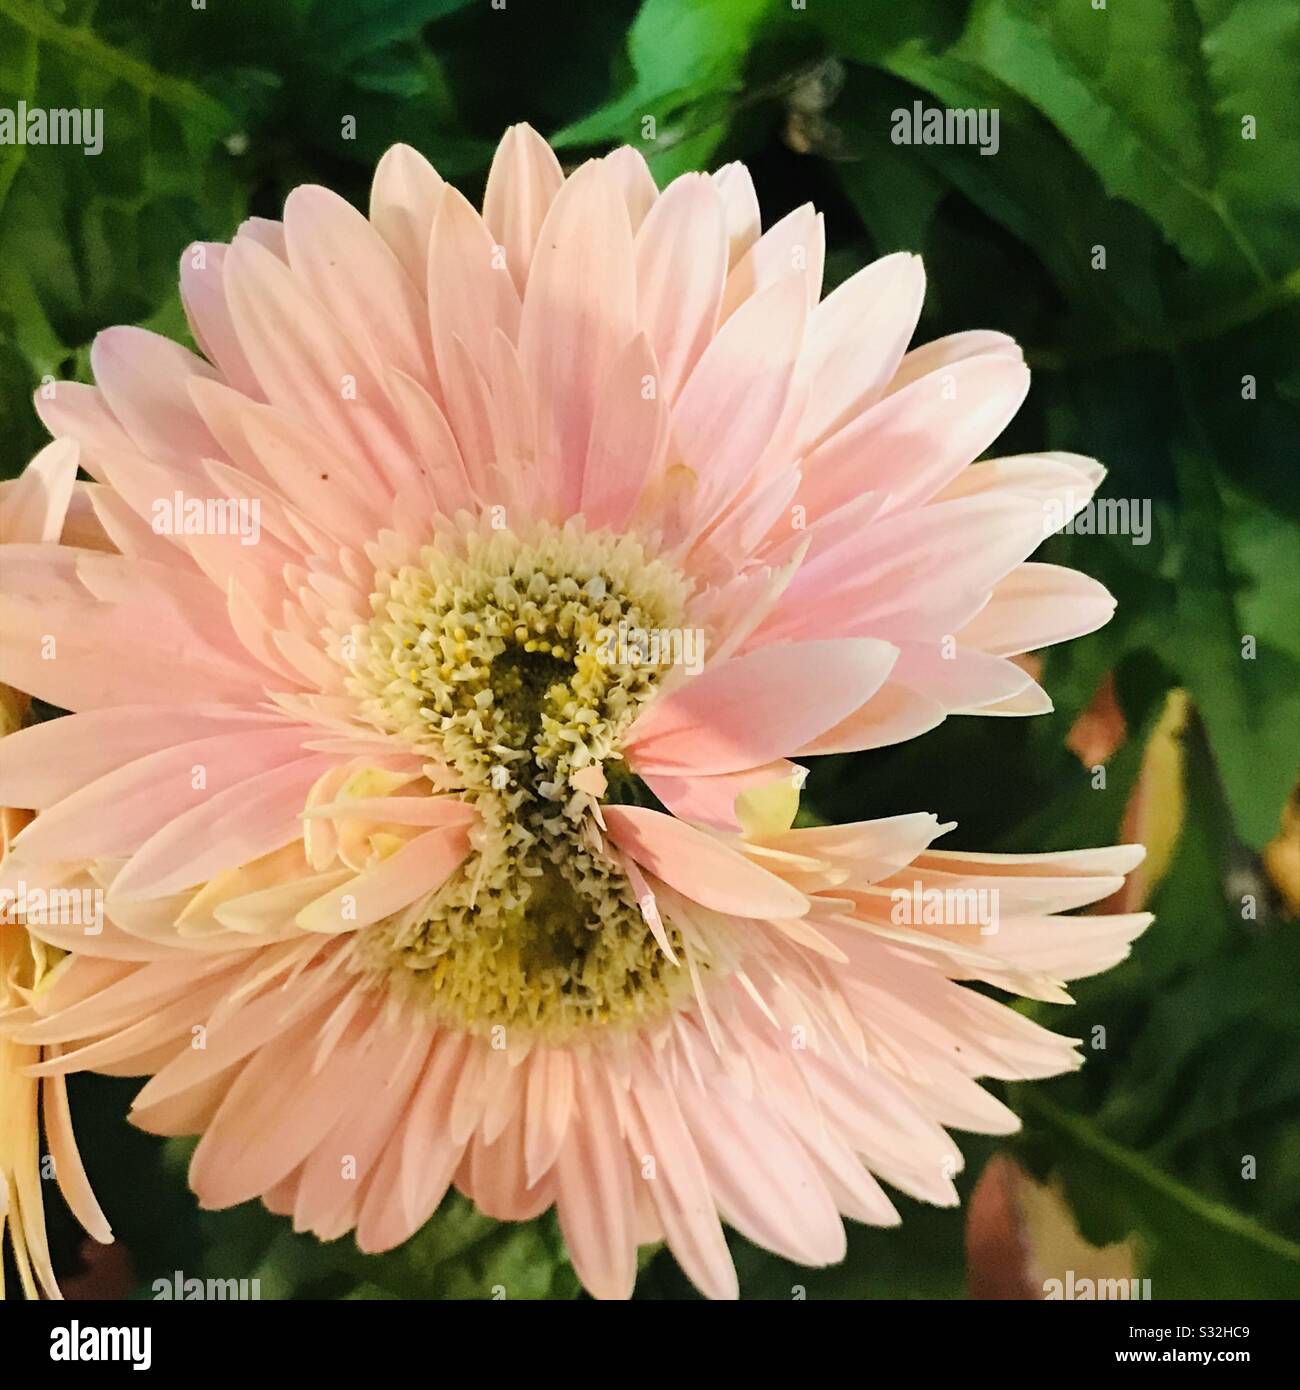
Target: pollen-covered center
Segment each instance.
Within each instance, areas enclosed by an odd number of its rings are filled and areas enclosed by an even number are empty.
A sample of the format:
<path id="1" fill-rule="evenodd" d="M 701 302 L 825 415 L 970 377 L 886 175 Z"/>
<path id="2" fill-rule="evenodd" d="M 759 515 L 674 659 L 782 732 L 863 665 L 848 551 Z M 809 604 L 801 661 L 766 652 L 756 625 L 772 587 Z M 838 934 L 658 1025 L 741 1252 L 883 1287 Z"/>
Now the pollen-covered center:
<path id="1" fill-rule="evenodd" d="M 478 1032 L 503 1024 L 563 1037 L 593 1023 L 633 1025 L 670 1009 L 691 992 L 685 970 L 669 962 L 652 936 L 624 872 L 601 850 L 592 822 L 593 789 L 626 779 L 619 742 L 669 669 L 647 659 L 640 633 L 681 631 L 690 590 L 684 578 L 632 539 L 569 527 L 537 527 L 525 539 L 508 532 L 470 532 L 425 548 L 416 563 L 380 578 L 369 626 L 359 633 L 350 684 L 367 719 L 423 751 L 480 814 L 469 858 L 436 894 L 363 932 L 356 945 L 359 966 L 401 998 Z M 676 951 L 681 937 L 669 922 L 665 928 Z"/>

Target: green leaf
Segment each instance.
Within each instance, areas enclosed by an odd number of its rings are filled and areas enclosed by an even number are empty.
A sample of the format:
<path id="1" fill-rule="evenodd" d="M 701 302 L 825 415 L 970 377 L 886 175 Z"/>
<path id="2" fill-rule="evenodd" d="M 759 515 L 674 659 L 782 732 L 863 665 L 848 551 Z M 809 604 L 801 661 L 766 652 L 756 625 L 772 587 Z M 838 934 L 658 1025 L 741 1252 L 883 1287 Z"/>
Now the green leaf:
<path id="1" fill-rule="evenodd" d="M 457 1299 L 527 1300 L 576 1297 L 580 1289 L 562 1247 L 554 1214 L 527 1223 L 501 1223 L 481 1214 L 462 1195 L 452 1193 L 426 1225 L 403 1245 L 382 1255 L 362 1255 L 350 1234 L 328 1244 L 294 1232 L 288 1222 L 255 1204 L 203 1218 L 213 1237 L 204 1264 L 205 1275 L 227 1279 L 239 1271 L 260 1281 L 262 1298 L 280 1299 L 342 1296 Z"/>
<path id="2" fill-rule="evenodd" d="M 1244 582 L 1237 596 L 1237 605 L 1245 630 L 1300 661 L 1300 625 L 1295 618 L 1300 605 L 1300 525 L 1291 519 L 1275 516 L 1225 490 L 1223 520 L 1224 546 L 1234 573 Z"/>
<path id="3" fill-rule="evenodd" d="M 1076 351 L 1095 343 L 1112 349 L 1118 334 L 1141 341 L 1153 336 L 1164 315 L 1154 274 L 1158 237 L 1139 212 L 1109 198 L 1097 175 L 1044 119 L 959 47 L 937 54 L 917 41 L 902 43 L 881 57 L 880 64 L 899 81 L 864 75 L 851 78 L 843 101 L 833 114 L 843 127 L 849 147 L 866 168 L 855 178 L 854 162 L 837 162 L 835 168 L 847 188 L 872 184 L 879 168 L 895 183 L 894 166 L 919 172 L 902 175 L 904 197 L 921 172 L 956 190 L 1035 253 L 1070 302 L 1070 319 L 1063 327 Z M 951 109 L 989 108 L 999 112 L 999 147 L 988 157 L 970 146 L 892 144 L 893 111 L 911 110 L 918 88 Z M 1105 271 L 1094 266 L 1094 247 L 1110 248 Z"/>
<path id="4" fill-rule="evenodd" d="M 1108 1132 L 1139 1147 L 1147 1147 L 1168 1167 L 1188 1145 L 1203 1145 L 1209 1133 L 1238 1127 L 1250 1114 L 1300 1103 L 1300 1059 L 1288 1045 L 1300 983 L 1300 960 L 1281 925 L 1261 940 L 1248 940 L 1245 925 L 1239 924 L 1236 942 L 1196 963 L 1210 968 L 1188 970 L 1178 982 L 1166 984 L 1154 1000 L 1147 1026 L 1123 1059 L 1123 1075 L 1098 1116 Z M 1169 914 L 1174 902 L 1167 895 L 1157 899 L 1158 921 L 1170 923 L 1168 934 L 1153 929 L 1151 945 L 1159 936 L 1177 934 L 1186 919 Z M 1223 908 L 1214 895 L 1200 907 L 1206 916 Z M 1168 877 L 1171 883 L 1185 876 L 1185 867 L 1174 863 Z"/>
<path id="5" fill-rule="evenodd" d="M 1142 5 L 1114 4 L 1101 9 L 1069 0 L 979 0 L 962 46 L 972 59 L 1043 112 L 1099 173 L 1109 192 L 1145 210 L 1193 265 L 1246 273 L 1263 285 L 1292 268 L 1300 225 L 1300 190 L 1293 172 L 1300 164 L 1300 106 L 1289 97 L 1300 62 L 1300 16 L 1287 0 L 1238 5 L 1221 0 L 1147 0 Z M 1255 139 L 1242 138 L 1246 117 L 1256 119 Z"/>
<path id="6" fill-rule="evenodd" d="M 0 404 L 6 444 L 0 475 L 18 471 L 42 436 L 30 406 L 30 391 L 43 379 L 71 376 L 83 363 L 81 352 L 97 330 L 113 322 L 137 322 L 156 317 L 167 303 L 176 307 L 177 259 L 188 242 L 229 233 L 242 213 L 244 194 L 236 186 L 220 141 L 234 126 L 227 109 L 191 82 L 158 70 L 143 58 L 110 45 L 87 23 L 62 22 L 27 0 L 0 0 L 0 106 L 23 99 L 33 108 L 82 108 L 102 113 L 102 150 L 59 145 L 0 146 L 0 380 L 15 383 Z M 177 328 L 179 316 L 170 312 L 162 322 Z"/>
<path id="7" fill-rule="evenodd" d="M 886 67 L 900 46 L 911 44 L 933 51 L 946 48 L 959 38 L 969 3 L 952 4 L 952 0 L 913 0 L 907 5 L 879 5 L 865 12 L 861 0 L 815 0 L 802 14 L 816 27 L 832 50 L 842 57 L 865 65 Z"/>
<path id="8" fill-rule="evenodd" d="M 772 6 L 764 0 L 646 0 L 629 32 L 628 55 L 634 80 L 629 88 L 596 111 L 554 134 L 550 140 L 558 148 L 620 140 L 642 140 L 641 119 L 649 115 L 664 123 L 689 102 L 703 94 L 735 90 L 749 49 L 762 25 L 772 18 Z"/>
<path id="9" fill-rule="evenodd" d="M 1239 580 L 1233 575 L 1223 548 L 1224 508 L 1211 468 L 1200 454 L 1188 448 L 1178 454 L 1186 504 L 1175 625 L 1162 644 L 1163 655 L 1187 686 L 1204 719 L 1238 833 L 1249 846 L 1259 850 L 1278 833 L 1281 810 L 1297 776 L 1296 730 L 1300 728 L 1300 664 L 1292 654 L 1249 630 L 1238 607 Z M 1285 590 L 1274 590 L 1274 602 L 1287 603 Z"/>
<path id="10" fill-rule="evenodd" d="M 1149 931 L 1134 950 L 1151 981 L 1159 986 L 1217 964 L 1234 943 L 1233 905 L 1225 897 L 1233 846 L 1232 820 L 1217 777 L 1203 723 L 1192 718 L 1182 737 L 1182 767 L 1184 819 L 1174 856 L 1150 903 L 1163 929 Z M 1241 904 L 1235 904 L 1235 937 L 1242 941 Z M 1185 1018 L 1186 1029 L 1199 1028 L 1201 1019 L 1195 1014 Z"/>
<path id="11" fill-rule="evenodd" d="M 317 0 L 308 27 L 316 46 L 323 52 L 333 54 L 335 61 L 341 64 L 418 33 L 427 23 L 446 17 L 468 7 L 475 0 L 383 0 L 365 5 L 341 5 L 332 0 Z"/>
<path id="12" fill-rule="evenodd" d="M 1094 1122 L 1069 1112 L 1044 1097 L 1039 1089 L 1018 1090 L 1015 1097 L 1032 1128 L 1030 1142 L 1049 1142 L 1054 1168 L 1062 1173 L 1083 1236 L 1095 1245 L 1109 1244 L 1133 1234 L 1138 1237 L 1140 1274 L 1152 1280 L 1152 1294 L 1158 1298 L 1300 1297 L 1300 1245 L 1271 1232 L 1231 1208 L 1207 1198 L 1164 1173 L 1143 1156 L 1113 1141 Z"/>
<path id="13" fill-rule="evenodd" d="M 882 256 L 897 251 L 923 252 L 931 222 L 946 190 L 944 183 L 919 160 L 882 147 L 873 159 L 859 158 L 837 164 L 836 169 L 840 182 L 871 236 L 877 253 Z"/>
<path id="14" fill-rule="evenodd" d="M 405 1297 L 528 1299 L 574 1296 L 578 1292 L 560 1242 L 554 1215 L 529 1223 L 499 1223 L 479 1213 L 469 1201 L 455 1193 L 445 1201 L 431 1221 L 407 1243 L 388 1254 L 368 1259 L 357 1257 L 356 1267 L 370 1282 Z"/>
<path id="15" fill-rule="evenodd" d="M 231 120 L 225 108 L 193 84 L 154 70 L 150 65 L 101 41 L 90 27 L 66 25 L 31 0 L 0 0 L 0 17 L 5 23 L 4 33 L 12 29 L 69 62 L 79 74 L 95 74 L 103 84 L 120 83 L 140 93 L 144 98 L 169 108 L 216 136 L 229 131 Z"/>

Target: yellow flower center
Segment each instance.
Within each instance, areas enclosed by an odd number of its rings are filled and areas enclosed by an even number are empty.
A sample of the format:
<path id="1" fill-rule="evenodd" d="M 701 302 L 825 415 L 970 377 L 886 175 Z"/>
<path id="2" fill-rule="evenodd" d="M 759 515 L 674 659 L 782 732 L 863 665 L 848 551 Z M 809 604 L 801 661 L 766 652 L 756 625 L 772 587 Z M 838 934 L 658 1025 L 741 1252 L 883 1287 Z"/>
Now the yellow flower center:
<path id="1" fill-rule="evenodd" d="M 398 997 L 473 1031 L 524 1029 L 562 1039 L 592 1024 L 635 1026 L 678 1005 L 691 992 L 687 972 L 668 961 L 650 933 L 632 887 L 593 836 L 591 787 L 608 778 L 623 795 L 636 792 L 618 744 L 667 671 L 624 640 L 627 633 L 680 631 L 690 593 L 688 581 L 629 537 L 586 533 L 574 524 L 561 528 L 540 525 L 524 539 L 506 531 L 458 535 L 425 548 L 418 563 L 380 577 L 370 624 L 359 636 L 350 684 L 365 716 L 448 768 L 481 816 L 466 863 L 435 895 L 361 933 L 355 954 L 360 968 Z M 679 931 L 670 921 L 664 925 L 677 954 L 683 949 Z"/>

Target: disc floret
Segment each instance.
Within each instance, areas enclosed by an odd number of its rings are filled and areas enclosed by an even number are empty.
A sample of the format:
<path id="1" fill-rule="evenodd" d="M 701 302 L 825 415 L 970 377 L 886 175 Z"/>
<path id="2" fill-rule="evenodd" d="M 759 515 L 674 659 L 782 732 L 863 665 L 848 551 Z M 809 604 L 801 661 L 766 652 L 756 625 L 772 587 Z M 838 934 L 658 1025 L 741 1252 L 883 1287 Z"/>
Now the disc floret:
<path id="1" fill-rule="evenodd" d="M 591 834 L 592 795 L 575 787 L 573 777 L 589 768 L 623 770 L 619 742 L 664 677 L 664 668 L 620 657 L 609 635 L 622 629 L 680 629 L 691 592 L 686 580 L 633 537 L 538 526 L 527 534 L 469 531 L 424 547 L 416 562 L 379 577 L 372 619 L 357 635 L 351 683 L 366 717 L 448 767 L 480 814 L 468 861 L 437 893 L 365 933 L 357 958 L 401 997 L 479 1031 L 501 1025 L 566 1036 L 590 1024 L 635 1024 L 661 1012 L 691 992 L 683 971 L 669 963 L 651 934 L 630 883 Z M 669 940 L 680 947 L 678 932 L 668 925 Z"/>

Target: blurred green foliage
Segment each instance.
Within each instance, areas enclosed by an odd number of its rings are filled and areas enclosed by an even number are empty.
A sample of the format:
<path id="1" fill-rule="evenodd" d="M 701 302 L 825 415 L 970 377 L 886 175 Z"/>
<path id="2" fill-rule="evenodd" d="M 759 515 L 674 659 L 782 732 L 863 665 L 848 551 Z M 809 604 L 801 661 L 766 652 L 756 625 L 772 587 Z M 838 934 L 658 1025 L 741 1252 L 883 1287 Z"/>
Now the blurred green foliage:
<path id="1" fill-rule="evenodd" d="M 475 196 L 502 128 L 526 119 L 553 138 L 567 163 L 627 141 L 644 151 L 659 181 L 738 157 L 751 164 L 768 222 L 810 198 L 826 211 L 832 284 L 876 256 L 903 248 L 924 254 L 930 281 L 921 338 L 978 326 L 1014 333 L 1036 370 L 1034 390 L 997 452 L 1069 449 L 1101 458 L 1111 471 L 1102 495 L 1152 501 L 1151 544 L 1120 536 L 1058 536 L 1043 551 L 1102 579 L 1120 600 L 1112 625 L 1048 656 L 1044 679 L 1058 710 L 1034 721 L 956 719 L 914 744 L 815 767 L 809 801 L 829 821 L 929 808 L 960 820 L 959 844 L 1031 850 L 1109 841 L 1117 835 L 1148 737 L 1171 688 L 1189 691 L 1193 710 L 1181 748 L 1185 813 L 1175 854 L 1153 902 L 1160 919 L 1125 966 L 1078 989 L 1076 1009 L 1035 1008 L 1045 1023 L 1086 1039 L 1089 1064 L 1077 1077 L 1009 1093 L 1025 1120 L 1021 1159 L 1062 1179 L 1083 1233 L 1096 1244 L 1134 1235 L 1159 1297 L 1300 1295 L 1300 959 L 1296 930 L 1261 862 L 1297 773 L 1300 726 L 1300 354 L 1300 9 L 1293 0 L 1149 0 L 1098 7 L 1083 0 L 644 0 L 565 0 L 564 5 L 477 0 L 0 0 L 0 105 L 104 107 L 104 153 L 0 145 L 0 474 L 16 472 L 43 440 L 28 397 L 43 376 L 83 376 L 92 335 L 114 322 L 141 322 L 185 338 L 175 283 L 177 257 L 190 240 L 227 237 L 245 214 L 275 215 L 294 183 L 326 182 L 363 206 L 371 166 L 389 143 L 407 140 Z M 200 1216 L 183 1192 L 182 1154 L 121 1127 L 127 1084 L 81 1079 L 75 1100 L 93 1176 L 134 1258 L 141 1286 L 175 1268 L 263 1280 L 265 1296 L 467 1296 L 558 1297 L 578 1292 L 552 1222 L 500 1229 L 454 1198 L 406 1249 L 366 1261 L 345 1241 L 321 1248 L 257 1208 Z M 735 1241 L 744 1293 L 772 1297 L 962 1296 L 962 1214 L 905 1204 L 901 1231 L 853 1230 L 844 1266 L 808 1273 Z M 891 111 L 915 102 L 999 110 L 1000 150 L 892 144 Z M 1064 735 L 1111 671 L 1129 740 L 1108 762 L 1104 788 L 1064 745 Z M 648 1298 L 689 1293 L 669 1256 L 647 1251 L 638 1293 Z M 992 1146 L 966 1140 L 969 1183 Z"/>

